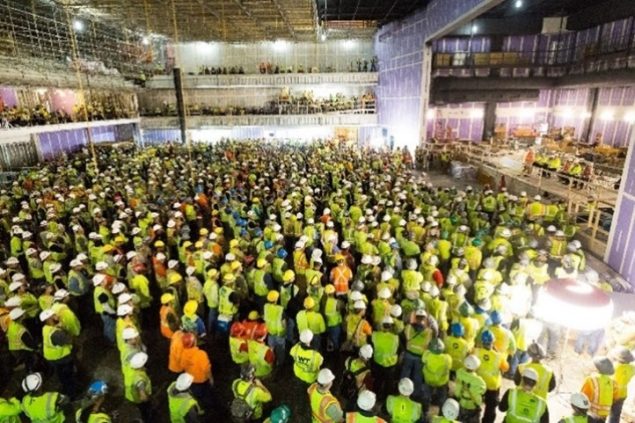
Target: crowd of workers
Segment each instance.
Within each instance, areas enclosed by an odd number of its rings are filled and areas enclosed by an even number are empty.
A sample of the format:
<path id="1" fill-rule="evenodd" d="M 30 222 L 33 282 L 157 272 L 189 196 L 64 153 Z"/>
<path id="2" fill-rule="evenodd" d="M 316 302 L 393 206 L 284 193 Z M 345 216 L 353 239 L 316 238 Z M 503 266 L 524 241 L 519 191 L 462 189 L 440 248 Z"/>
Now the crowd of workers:
<path id="1" fill-rule="evenodd" d="M 547 171 L 548 172 L 541 172 L 544 177 L 549 178 L 559 178 L 561 182 L 567 185 L 571 184 L 575 187 L 583 187 L 585 182 L 591 181 L 594 176 L 594 170 L 593 163 L 574 156 L 558 153 L 536 152 L 531 148 L 526 151 L 524 159 L 525 172 L 529 174 L 532 172 L 532 167 L 536 167 Z"/>
<path id="2" fill-rule="evenodd" d="M 4 265 L 0 270 L 0 322 L 5 338 L 3 372 L 21 382 L 15 392 L 6 387 L 0 402 L 0 421 L 62 422 L 70 407 L 77 422 L 132 421 L 109 411 L 103 401 L 119 389 L 145 422 L 200 422 L 224 407 L 232 421 L 299 422 L 494 422 L 499 414 L 508 422 L 617 422 L 635 369 L 628 345 L 594 358 L 596 369 L 570 398 L 571 414 L 553 416 L 546 401 L 558 378 L 544 360 L 557 354 L 561 329 L 532 315 L 532 302 L 541 286 L 553 278 L 577 277 L 593 285 L 601 285 L 596 273 L 586 267 L 585 255 L 562 205 L 491 189 L 437 189 L 403 163 L 403 154 L 365 150 L 324 142 L 300 145 L 235 140 L 188 150 L 172 146 L 138 150 L 100 150 L 95 161 L 83 153 L 26 173 L 0 194 L 0 232 Z M 94 380 L 86 391 L 78 381 L 76 350 L 91 347 L 81 343 L 84 330 L 98 324 L 108 349 L 117 349 L 124 385 L 113 389 L 110 381 Z M 149 400 L 158 393 L 149 374 L 148 359 L 158 349 L 169 351 L 165 372 L 171 372 L 166 403 L 156 406 Z M 212 367 L 211 350 L 220 347 L 241 372 L 228 386 L 213 385 L 225 368 Z M 274 398 L 269 387 L 280 382 L 300 388 L 285 398 Z M 215 397 L 218 390 L 232 392 L 232 402 L 222 405 Z M 293 414 L 300 404 L 310 407 L 311 418 Z M 164 341 L 146 349 L 151 332 Z M 503 376 L 516 382 L 502 394 Z M 54 378 L 60 382 L 56 391 L 43 389 Z"/>

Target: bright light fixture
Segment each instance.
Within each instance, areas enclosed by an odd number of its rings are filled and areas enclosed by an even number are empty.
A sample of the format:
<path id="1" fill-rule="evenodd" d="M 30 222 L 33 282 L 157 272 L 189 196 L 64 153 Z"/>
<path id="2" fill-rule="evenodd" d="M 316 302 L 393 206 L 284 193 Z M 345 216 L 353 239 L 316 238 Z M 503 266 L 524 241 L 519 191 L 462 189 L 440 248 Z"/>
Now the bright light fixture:
<path id="1" fill-rule="evenodd" d="M 603 120 L 611 121 L 615 118 L 614 113 L 612 110 L 606 110 L 602 113 L 601 118 Z"/>
<path id="2" fill-rule="evenodd" d="M 320 38 L 322 42 L 326 41 L 327 37 L 327 36 L 326 32 L 322 32 L 320 36 Z"/>
<path id="3" fill-rule="evenodd" d="M 149 37 L 145 36 L 142 39 L 142 44 L 147 46 L 148 45 L 150 44 L 150 40 Z"/>
<path id="4" fill-rule="evenodd" d="M 473 24 L 471 28 L 472 35 L 473 34 L 474 34 L 478 32 L 479 28 L 477 24 Z"/>
<path id="5" fill-rule="evenodd" d="M 84 22 L 78 19 L 74 19 L 72 25 L 73 25 L 73 29 L 77 32 L 81 32 L 83 31 L 85 27 Z"/>
<path id="6" fill-rule="evenodd" d="M 482 109 L 472 109 L 470 113 L 470 117 L 473 119 L 480 119 L 484 117 L 484 110 Z"/>
<path id="7" fill-rule="evenodd" d="M 288 44 L 285 40 L 279 39 L 280 40 L 276 40 L 273 44 L 273 49 L 277 51 L 284 51 L 288 48 Z"/>
<path id="8" fill-rule="evenodd" d="M 349 50 L 354 48 L 356 44 L 356 41 L 351 39 L 346 39 L 348 40 L 344 40 L 343 47 L 344 45 L 344 48 Z"/>
<path id="9" fill-rule="evenodd" d="M 574 114 L 574 112 L 572 108 L 567 108 L 563 110 L 562 116 L 566 118 L 572 118 Z"/>
<path id="10" fill-rule="evenodd" d="M 516 0 L 515 4 L 514 5 L 516 9 L 517 7 L 517 9 L 522 7 L 523 5 L 523 1 L 521 0 Z"/>
<path id="11" fill-rule="evenodd" d="M 426 116 L 427 120 L 434 120 L 436 117 L 436 109 L 432 108 L 430 109 L 428 109 Z"/>
<path id="12" fill-rule="evenodd" d="M 630 111 L 625 114 L 623 120 L 628 123 L 635 123 L 635 111 Z"/>
<path id="13" fill-rule="evenodd" d="M 581 115 L 586 119 L 591 118 L 592 114 L 591 112 L 586 111 Z"/>

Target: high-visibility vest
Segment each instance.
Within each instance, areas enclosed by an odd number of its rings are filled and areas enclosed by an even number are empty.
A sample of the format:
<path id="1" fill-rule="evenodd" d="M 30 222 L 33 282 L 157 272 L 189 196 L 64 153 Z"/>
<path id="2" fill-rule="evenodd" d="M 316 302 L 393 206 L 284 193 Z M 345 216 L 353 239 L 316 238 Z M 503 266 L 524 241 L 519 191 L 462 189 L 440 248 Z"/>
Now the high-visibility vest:
<path id="1" fill-rule="evenodd" d="M 323 316 L 319 313 L 314 311 L 310 311 L 302 310 L 296 315 L 296 319 L 298 332 L 308 329 L 314 334 L 321 334 L 325 332 L 326 328 Z"/>
<path id="2" fill-rule="evenodd" d="M 175 331 L 170 341 L 169 356 L 168 366 L 169 370 L 175 373 L 179 373 L 183 371 L 183 367 L 181 362 L 181 358 L 183 350 L 183 346 L 182 339 L 185 332 L 179 331 Z"/>
<path id="3" fill-rule="evenodd" d="M 89 288 L 87 279 L 82 273 L 72 269 L 68 273 L 68 289 L 70 294 L 74 296 L 79 296 L 83 295 L 88 292 Z"/>
<path id="4" fill-rule="evenodd" d="M 236 379 L 232 385 L 232 391 L 235 397 L 239 398 L 243 398 L 253 412 L 252 418 L 259 419 L 262 415 L 263 402 L 267 402 L 271 400 L 271 394 L 264 390 L 253 382 L 249 382 L 241 379 Z"/>
<path id="5" fill-rule="evenodd" d="M 635 374 L 635 366 L 629 363 L 619 363 L 615 365 L 615 372 L 613 376 L 615 387 L 615 400 L 626 398 L 628 393 L 628 386 L 630 381 Z"/>
<path id="6" fill-rule="evenodd" d="M 384 419 L 375 416 L 369 417 L 365 416 L 358 412 L 350 412 L 346 414 L 346 423 L 387 423 Z"/>
<path id="7" fill-rule="evenodd" d="M 331 280 L 335 288 L 336 293 L 340 294 L 344 294 L 348 292 L 349 288 L 349 282 L 352 277 L 352 273 L 350 269 L 346 266 L 338 266 L 332 269 L 331 276 Z"/>
<path id="8" fill-rule="evenodd" d="M 168 401 L 171 423 L 184 423 L 186 422 L 185 418 L 193 407 L 194 407 L 199 415 L 200 411 L 199 405 L 196 399 L 188 392 L 180 392 L 175 389 L 176 382 L 173 382 L 168 388 L 167 392 L 168 394 Z"/>
<path id="9" fill-rule="evenodd" d="M 8 327 L 7 334 L 9 351 L 32 351 L 32 349 L 28 347 L 23 343 L 22 338 L 23 334 L 27 332 L 26 328 L 22 323 L 14 321 L 10 321 Z"/>
<path id="10" fill-rule="evenodd" d="M 487 212 L 492 212 L 496 211 L 496 205 L 497 207 L 496 198 L 492 196 L 486 196 L 482 201 L 482 206 L 484 211 Z"/>
<path id="11" fill-rule="evenodd" d="M 423 282 L 423 277 L 419 271 L 407 269 L 402 271 L 401 275 L 403 283 L 402 286 L 402 290 L 404 293 L 410 291 L 420 291 L 421 282 Z"/>
<path id="12" fill-rule="evenodd" d="M 422 356 L 427 347 L 432 335 L 431 331 L 427 330 L 424 328 L 419 331 L 415 329 L 412 325 L 407 325 L 404 331 L 404 335 L 406 339 L 406 350 L 411 353 L 418 356 Z"/>
<path id="13" fill-rule="evenodd" d="M 317 376 L 323 361 L 323 357 L 318 351 L 304 347 L 300 344 L 296 344 L 292 348 L 290 352 L 291 357 L 294 359 L 294 374 L 301 380 L 307 383 L 313 383 L 317 380 Z"/>
<path id="14" fill-rule="evenodd" d="M 238 364 L 243 364 L 249 361 L 248 352 L 247 348 L 242 347 L 246 342 L 244 339 L 236 337 L 230 336 L 229 339 L 230 354 L 234 362 Z"/>
<path id="15" fill-rule="evenodd" d="M 426 351 L 423 355 L 422 359 L 423 363 L 423 374 L 426 384 L 433 387 L 440 387 L 447 384 L 449 380 L 450 371 L 452 366 L 452 359 L 449 354 L 442 353 L 440 354 L 433 353 L 430 351 Z"/>
<path id="16" fill-rule="evenodd" d="M 391 395 L 387 397 L 386 407 L 391 417 L 391 423 L 412 423 L 419 422 L 422 414 L 422 405 L 402 395 L 395 396 Z"/>
<path id="17" fill-rule="evenodd" d="M 238 308 L 235 304 L 230 301 L 229 297 L 234 291 L 233 289 L 226 286 L 222 286 L 219 290 L 219 314 L 227 316 L 234 316 L 238 312 Z"/>
<path id="18" fill-rule="evenodd" d="M 361 347 L 367 343 L 367 338 L 363 331 L 363 327 L 365 326 L 363 317 L 355 314 L 349 314 L 346 318 L 346 339 L 353 342 L 354 346 Z"/>
<path id="19" fill-rule="evenodd" d="M 81 421 L 81 415 L 84 410 L 85 409 L 79 408 L 75 414 L 75 418 L 77 423 L 112 423 L 112 420 L 107 414 L 98 412 L 99 413 L 93 413 L 89 414 L 87 419 L 85 422 Z"/>
<path id="20" fill-rule="evenodd" d="M 526 215 L 528 220 L 532 221 L 541 218 L 545 213 L 545 205 L 538 201 L 533 201 L 535 202 L 530 203 L 527 207 Z"/>
<path id="21" fill-rule="evenodd" d="M 145 370 L 141 369 L 134 369 L 127 365 L 123 365 L 124 384 L 125 388 L 125 398 L 132 403 L 138 404 L 142 402 L 138 392 L 137 385 L 142 381 L 148 397 L 151 395 L 151 382 Z"/>
<path id="22" fill-rule="evenodd" d="M 314 383 L 308 388 L 307 392 L 309 397 L 312 415 L 312 423 L 329 423 L 334 421 L 326 414 L 328 409 L 333 406 L 339 406 L 339 401 L 329 392 L 324 393 L 320 392 L 316 383 Z"/>
<path id="23" fill-rule="evenodd" d="M 546 399 L 549 391 L 549 387 L 551 380 L 553 376 L 553 371 L 542 363 L 526 363 L 519 365 L 518 370 L 521 375 L 527 367 L 537 372 L 538 378 L 537 382 L 532 391 L 534 394 L 538 395 L 541 399 Z"/>
<path id="24" fill-rule="evenodd" d="M 332 327 L 339 326 L 342 322 L 342 318 L 341 313 L 337 310 L 338 300 L 333 297 L 327 297 L 324 309 L 324 313 L 326 317 L 326 321 L 327 327 Z"/>
<path id="25" fill-rule="evenodd" d="M 382 331 L 377 331 L 372 333 L 372 341 L 374 348 L 374 352 L 373 357 L 375 362 L 382 367 L 390 367 L 396 365 L 398 360 L 397 354 L 399 346 L 399 336 L 393 333 Z"/>
<path id="26" fill-rule="evenodd" d="M 588 416 L 586 415 L 573 415 L 575 416 L 570 416 L 563 419 L 562 420 L 563 423 L 588 423 Z"/>
<path id="27" fill-rule="evenodd" d="M 165 338 L 170 339 L 174 333 L 170 327 L 168 321 L 168 316 L 173 315 L 176 320 L 179 320 L 173 307 L 169 305 L 162 305 L 160 312 L 160 329 L 161 333 Z"/>
<path id="28" fill-rule="evenodd" d="M 467 341 L 463 338 L 460 337 L 448 336 L 445 341 L 446 346 L 446 350 L 452 359 L 452 370 L 456 371 L 463 366 L 463 362 L 469 350 L 469 346 Z"/>
<path id="29" fill-rule="evenodd" d="M 262 343 L 255 340 L 247 340 L 248 350 L 248 357 L 250 364 L 254 366 L 255 372 L 256 377 L 264 377 L 268 375 L 272 372 L 273 368 L 272 363 L 270 363 L 266 360 L 266 356 L 270 349 L 267 345 Z"/>
<path id="30" fill-rule="evenodd" d="M 551 257 L 559 258 L 562 257 L 565 251 L 567 243 L 566 239 L 552 238 L 551 241 L 551 245 L 549 253 Z"/>
<path id="31" fill-rule="evenodd" d="M 72 345 L 70 344 L 59 346 L 54 345 L 52 342 L 52 335 L 57 331 L 62 330 L 60 329 L 49 325 L 45 325 L 42 329 L 43 335 L 43 354 L 45 359 L 49 361 L 54 361 L 59 360 L 66 357 L 71 354 L 72 349 Z"/>
<path id="32" fill-rule="evenodd" d="M 44 277 L 44 274 L 41 263 L 40 263 L 39 259 L 32 257 L 27 257 L 27 262 L 30 274 L 32 278 L 36 279 L 40 279 Z"/>
<path id="33" fill-rule="evenodd" d="M 448 419 L 443 416 L 434 416 L 431 422 L 434 423 L 461 423 L 457 420 L 452 420 Z"/>
<path id="34" fill-rule="evenodd" d="M 0 398 L 0 422 L 5 423 L 21 423 L 20 413 L 22 413 L 21 404 L 19 400 L 15 398 L 6 399 L 4 398 Z"/>
<path id="35" fill-rule="evenodd" d="M 282 306 L 276 304 L 270 303 L 264 304 L 264 309 L 263 318 L 266 324 L 267 328 L 269 334 L 275 336 L 284 336 L 286 332 L 285 326 L 283 320 L 283 310 Z"/>
<path id="36" fill-rule="evenodd" d="M 104 314 L 104 307 L 102 303 L 98 299 L 102 294 L 106 294 L 108 298 L 107 302 L 114 311 L 115 307 L 115 303 L 114 298 L 111 292 L 107 290 L 100 285 L 95 288 L 93 294 L 95 312 L 98 314 Z"/>
<path id="37" fill-rule="evenodd" d="M 260 297 L 265 297 L 269 290 L 265 282 L 265 278 L 266 272 L 261 269 L 255 269 L 249 273 L 253 289 L 255 294 Z"/>
<path id="38" fill-rule="evenodd" d="M 500 353 L 492 350 L 488 350 L 481 348 L 476 348 L 474 354 L 480 359 L 481 364 L 476 372 L 482 377 L 486 384 L 488 390 L 496 390 L 500 388 L 502 381 L 501 371 L 500 369 L 502 361 L 503 360 Z"/>
<path id="39" fill-rule="evenodd" d="M 22 400 L 22 408 L 26 416 L 34 423 L 61 423 L 65 421 L 64 413 L 59 409 L 57 403 L 59 396 L 58 392 L 48 392 L 38 396 L 34 396 L 28 393 Z"/>
<path id="40" fill-rule="evenodd" d="M 372 310 L 373 322 L 376 327 L 380 326 L 382 321 L 385 317 L 389 317 L 392 305 L 386 300 L 379 299 L 375 299 L 372 303 Z"/>
<path id="41" fill-rule="evenodd" d="M 590 384 L 591 388 L 590 395 L 588 395 L 590 403 L 589 413 L 598 417 L 606 417 L 610 414 L 610 410 L 613 402 L 614 386 L 612 376 L 598 374 L 594 374 L 586 379 L 584 385 Z"/>
<path id="42" fill-rule="evenodd" d="M 480 407 L 483 399 L 483 394 L 486 392 L 487 388 L 485 381 L 478 374 L 468 371 L 461 367 L 456 373 L 455 394 L 460 404 L 461 408 L 468 410 L 474 410 Z"/>
<path id="43" fill-rule="evenodd" d="M 539 423 L 547 407 L 546 401 L 535 394 L 516 388 L 508 390 L 508 409 L 505 418 L 505 423 Z"/>
<path id="44" fill-rule="evenodd" d="M 73 336 L 78 337 L 81 331 L 81 324 L 78 318 L 72 310 L 65 304 L 56 303 L 52 305 L 52 309 L 59 318 L 60 319 L 60 323 L 63 329 Z"/>

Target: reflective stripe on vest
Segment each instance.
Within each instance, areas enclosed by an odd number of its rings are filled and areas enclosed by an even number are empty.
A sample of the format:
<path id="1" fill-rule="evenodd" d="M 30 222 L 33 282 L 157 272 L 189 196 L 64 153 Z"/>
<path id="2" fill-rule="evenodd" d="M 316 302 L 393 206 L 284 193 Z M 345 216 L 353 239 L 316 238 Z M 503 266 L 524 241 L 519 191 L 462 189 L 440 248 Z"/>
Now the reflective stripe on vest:
<path id="1" fill-rule="evenodd" d="M 329 392 L 325 393 L 321 393 L 317 388 L 317 384 L 313 384 L 308 389 L 313 422 L 318 423 L 328 423 L 333 421 L 327 414 L 328 407 L 338 404 L 338 400 Z"/>
<path id="2" fill-rule="evenodd" d="M 266 324 L 268 331 L 270 335 L 279 336 L 283 336 L 285 333 L 285 328 L 282 320 L 283 308 L 278 305 L 270 303 L 264 304 L 264 313 L 263 318 Z"/>
<path id="3" fill-rule="evenodd" d="M 509 407 L 505 419 L 505 423 L 536 423 L 540 422 L 541 417 L 546 408 L 546 402 L 534 394 L 517 389 L 510 389 L 508 396 L 508 403 Z"/>
<path id="4" fill-rule="evenodd" d="M 591 381 L 593 389 L 593 395 L 590 399 L 590 413 L 599 417 L 605 417 L 609 415 L 613 400 L 613 381 L 609 375 L 597 375 L 591 378 Z"/>
<path id="5" fill-rule="evenodd" d="M 185 419 L 191 408 L 195 407 L 198 412 L 198 402 L 188 393 L 186 394 L 174 395 L 176 382 L 173 382 L 168 388 L 168 393 L 169 407 L 171 423 L 185 423 Z"/>
<path id="6" fill-rule="evenodd" d="M 23 343 L 22 338 L 23 334 L 26 332 L 26 328 L 22 324 L 18 322 L 10 321 L 7 332 L 8 344 L 9 351 L 20 351 L 18 350 L 33 351 L 29 348 Z"/>
<path id="7" fill-rule="evenodd" d="M 57 346 L 53 344 L 52 339 L 53 334 L 60 329 L 54 327 L 49 325 L 46 325 L 42 328 L 43 332 L 43 354 L 45 359 L 49 361 L 54 361 L 59 360 L 70 355 L 72 348 L 70 344 L 67 345 Z"/>
<path id="8" fill-rule="evenodd" d="M 34 423 L 60 423 L 64 421 L 64 415 L 61 411 L 57 409 L 57 401 L 59 394 L 54 392 L 48 392 L 38 396 L 26 395 L 22 401 L 22 405 L 25 415 Z"/>

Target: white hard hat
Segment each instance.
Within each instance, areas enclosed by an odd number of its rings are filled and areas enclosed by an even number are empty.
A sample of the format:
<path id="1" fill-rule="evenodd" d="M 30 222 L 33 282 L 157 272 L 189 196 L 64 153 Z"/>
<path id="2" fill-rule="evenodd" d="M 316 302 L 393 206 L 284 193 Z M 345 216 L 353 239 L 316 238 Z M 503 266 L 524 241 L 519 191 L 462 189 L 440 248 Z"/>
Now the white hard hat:
<path id="1" fill-rule="evenodd" d="M 10 319 L 14 321 L 23 316 L 25 313 L 24 309 L 21 308 L 21 307 L 17 307 L 13 309 L 12 309 L 9 314 Z"/>
<path id="2" fill-rule="evenodd" d="M 61 300 L 67 297 L 68 297 L 69 293 L 66 289 L 58 289 L 54 294 L 54 299 L 57 300 Z"/>
<path id="3" fill-rule="evenodd" d="M 97 286 L 101 284 L 105 281 L 106 276 L 103 274 L 97 274 L 93 276 L 92 280 L 94 285 Z"/>
<path id="4" fill-rule="evenodd" d="M 50 270 L 51 274 L 52 274 L 56 273 L 62 269 L 62 265 L 59 263 L 55 263 L 51 265 Z"/>
<path id="5" fill-rule="evenodd" d="M 407 378 L 403 378 L 399 381 L 398 388 L 400 394 L 406 396 L 410 396 L 414 391 L 414 385 L 411 379 Z"/>
<path id="6" fill-rule="evenodd" d="M 474 371 L 480 367 L 480 361 L 478 357 L 474 355 L 470 354 L 465 358 L 463 363 L 466 369 L 472 371 Z"/>
<path id="7" fill-rule="evenodd" d="M 402 308 L 400 305 L 396 304 L 392 306 L 390 312 L 391 316 L 395 318 L 399 318 L 402 314 Z"/>
<path id="8" fill-rule="evenodd" d="M 55 313 L 51 308 L 43 310 L 39 315 L 39 318 L 41 322 L 44 322 L 56 314 Z"/>
<path id="9" fill-rule="evenodd" d="M 459 403 L 453 398 L 448 398 L 444 403 L 442 407 L 442 413 L 445 418 L 452 421 L 456 420 L 458 418 L 460 409 Z"/>
<path id="10" fill-rule="evenodd" d="M 301 331 L 300 336 L 300 341 L 305 344 L 310 344 L 313 338 L 313 334 L 311 330 L 307 329 L 305 329 Z"/>
<path id="11" fill-rule="evenodd" d="M 376 401 L 376 397 L 375 393 L 369 390 L 363 390 L 359 393 L 357 401 L 357 405 L 361 410 L 366 411 L 370 411 L 375 405 Z"/>
<path id="12" fill-rule="evenodd" d="M 386 299 L 390 298 L 391 294 L 390 290 L 386 287 L 384 287 L 379 291 L 378 296 L 381 299 Z"/>
<path id="13" fill-rule="evenodd" d="M 21 282 L 11 282 L 13 283 L 9 284 L 9 290 L 10 292 L 14 292 L 19 289 L 19 288 L 23 286 L 23 283 Z"/>
<path id="14" fill-rule="evenodd" d="M 129 260 L 137 256 L 137 252 L 135 251 L 130 251 L 126 253 L 126 258 Z"/>
<path id="15" fill-rule="evenodd" d="M 118 295 L 125 291 L 126 287 L 126 285 L 120 282 L 116 282 L 113 286 L 112 288 L 112 292 L 114 295 Z"/>
<path id="16" fill-rule="evenodd" d="M 359 351 L 359 356 L 364 359 L 369 360 L 373 355 L 373 347 L 369 344 L 365 344 L 367 345 L 362 346 Z"/>
<path id="17" fill-rule="evenodd" d="M 49 257 L 50 257 L 51 253 L 48 251 L 42 251 L 39 255 L 40 260 L 44 261 L 45 260 Z"/>
<path id="18" fill-rule="evenodd" d="M 392 317 L 388 316 L 387 316 L 383 318 L 381 322 L 382 325 L 389 325 L 394 324 L 394 319 Z"/>
<path id="19" fill-rule="evenodd" d="M 538 375 L 536 371 L 534 369 L 530 368 L 525 368 L 522 373 L 522 378 L 525 379 L 531 380 L 535 382 L 539 381 L 538 380 Z"/>
<path id="20" fill-rule="evenodd" d="M 539 201 L 541 200 L 541 196 L 539 195 L 535 195 L 534 198 L 534 200 Z M 521 194 L 522 196 L 522 193 Z"/>
<path id="21" fill-rule="evenodd" d="M 185 391 L 189 389 L 192 384 L 194 379 L 192 375 L 188 373 L 184 372 L 179 375 L 176 381 L 175 386 L 177 390 L 181 391 Z"/>
<path id="22" fill-rule="evenodd" d="M 364 301 L 360 300 L 358 300 L 354 302 L 353 307 L 354 309 L 361 310 L 366 309 L 367 307 Z"/>
<path id="23" fill-rule="evenodd" d="M 82 264 L 81 260 L 75 259 L 74 259 L 70 261 L 70 267 L 77 267 L 82 265 Z"/>
<path id="24" fill-rule="evenodd" d="M 335 378 L 335 377 L 331 370 L 327 368 L 324 368 L 319 371 L 317 379 L 317 382 L 322 385 L 326 385 L 332 382 Z"/>
<path id="25" fill-rule="evenodd" d="M 570 402 L 572 406 L 581 410 L 585 410 L 589 409 L 590 405 L 590 403 L 587 397 L 584 393 L 578 392 L 576 392 L 572 394 L 570 398 Z"/>
<path id="26" fill-rule="evenodd" d="M 178 266 L 178 261 L 176 260 L 169 260 L 168 263 L 168 268 L 172 269 Z"/>
<path id="27" fill-rule="evenodd" d="M 22 388 L 26 393 L 31 392 L 38 390 L 41 386 L 43 381 L 41 373 L 33 373 L 28 375 L 23 379 L 22 384 Z"/>
<path id="28" fill-rule="evenodd" d="M 381 281 L 384 282 L 385 282 L 391 279 L 393 275 L 392 274 L 391 272 L 384 270 L 381 274 Z"/>
<path id="29" fill-rule="evenodd" d="M 147 362 L 148 358 L 148 355 L 144 352 L 137 352 L 131 357 L 130 362 L 130 367 L 134 369 L 139 369 L 143 367 Z"/>
<path id="30" fill-rule="evenodd" d="M 119 305 L 117 309 L 117 316 L 123 317 L 131 314 L 133 310 L 132 306 L 131 306 L 127 304 L 122 304 L 124 305 Z"/>
<path id="31" fill-rule="evenodd" d="M 139 332 L 133 327 L 126 327 L 122 332 L 122 338 L 125 340 L 130 340 L 135 338 L 139 336 Z"/>
<path id="32" fill-rule="evenodd" d="M 108 264 L 106 262 L 102 261 L 96 263 L 95 268 L 98 271 L 102 271 L 107 269 L 108 268 Z"/>
<path id="33" fill-rule="evenodd" d="M 18 307 L 20 306 L 22 301 L 21 297 L 17 296 L 12 296 L 6 300 L 4 305 L 7 307 Z"/>
<path id="34" fill-rule="evenodd" d="M 14 282 L 18 282 L 22 281 L 26 279 L 25 275 L 22 273 L 16 273 L 12 275 L 11 280 Z"/>
<path id="35" fill-rule="evenodd" d="M 360 291 L 352 291 L 351 294 L 350 299 L 354 302 L 362 300 L 363 296 Z"/>

